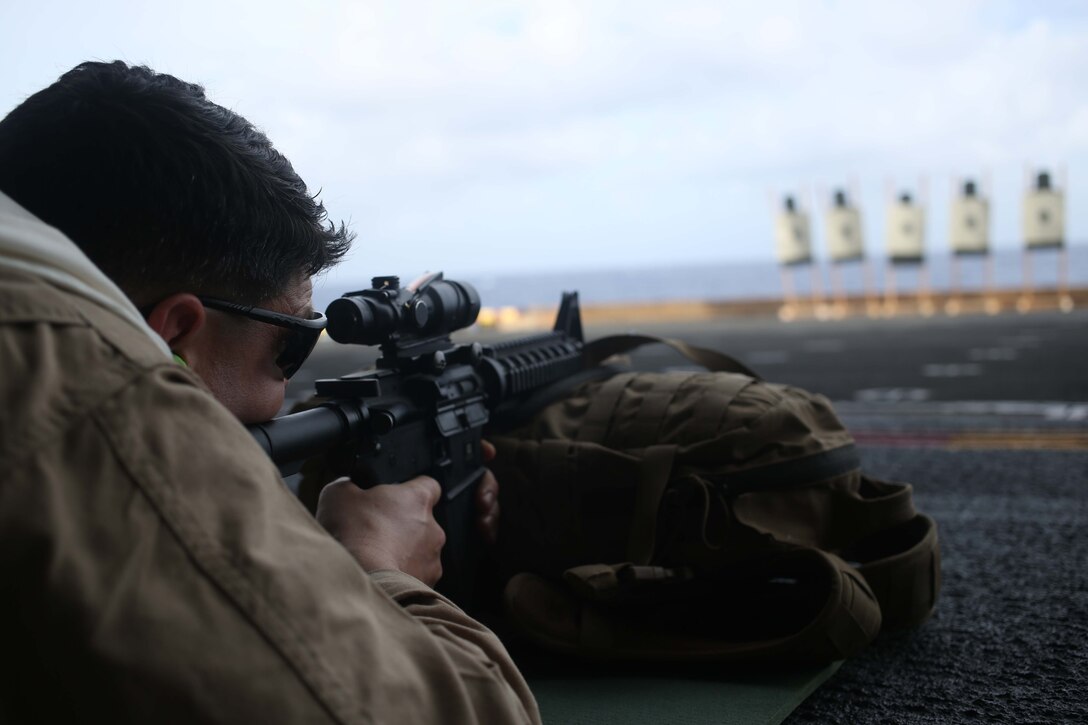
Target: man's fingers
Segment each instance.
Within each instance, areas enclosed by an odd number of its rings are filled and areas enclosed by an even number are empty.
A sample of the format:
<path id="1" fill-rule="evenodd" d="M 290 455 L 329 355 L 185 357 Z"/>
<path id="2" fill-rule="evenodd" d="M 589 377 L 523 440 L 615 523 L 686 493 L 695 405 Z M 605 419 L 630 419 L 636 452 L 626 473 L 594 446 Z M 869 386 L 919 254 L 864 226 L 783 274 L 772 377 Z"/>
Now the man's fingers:
<path id="1" fill-rule="evenodd" d="M 351 489 L 359 489 L 348 477 L 340 477 L 327 484 L 322 491 L 322 493 L 329 492 L 329 494 L 334 494 L 339 491 L 346 488 Z"/>
<path id="2" fill-rule="evenodd" d="M 359 488 L 346 479 L 339 479 L 326 486 L 318 502 L 317 519 L 356 559 L 365 570 L 394 569 L 407 573 L 432 586 L 442 574 L 440 555 L 446 539 L 445 533 L 435 520 L 433 510 L 441 495 L 441 487 L 432 477 L 420 476 L 398 484 L 379 485 L 366 489 Z"/>
<path id="3" fill-rule="evenodd" d="M 322 488 L 319 494 L 316 512 L 317 518 L 328 528 L 330 524 L 336 524 L 338 518 L 337 513 L 340 507 L 360 494 L 361 490 L 349 479 L 344 476 L 331 482 Z"/>
<path id="4" fill-rule="evenodd" d="M 477 529 L 487 543 L 491 544 L 495 544 L 497 540 L 499 524 L 501 514 L 500 505 L 496 502 L 492 508 L 485 513 L 482 513 L 477 520 Z"/>
<path id="5" fill-rule="evenodd" d="M 476 492 L 477 522 L 477 527 L 486 542 L 494 544 L 497 539 L 500 509 L 498 497 L 499 493 L 499 484 L 491 471 L 487 469 Z"/>
<path id="6" fill-rule="evenodd" d="M 425 498 L 428 506 L 433 507 L 439 500 L 441 496 L 441 487 L 435 479 L 428 476 L 418 476 L 405 482 L 401 485 L 409 486 L 420 491 Z"/>
<path id="7" fill-rule="evenodd" d="M 489 514 L 495 506 L 497 506 L 499 487 L 496 479 L 489 469 L 484 474 L 478 487 L 476 493 L 478 510 L 485 515 Z"/>
<path id="8" fill-rule="evenodd" d="M 494 460 L 497 454 L 495 446 L 486 440 L 481 440 L 481 452 L 484 463 Z"/>

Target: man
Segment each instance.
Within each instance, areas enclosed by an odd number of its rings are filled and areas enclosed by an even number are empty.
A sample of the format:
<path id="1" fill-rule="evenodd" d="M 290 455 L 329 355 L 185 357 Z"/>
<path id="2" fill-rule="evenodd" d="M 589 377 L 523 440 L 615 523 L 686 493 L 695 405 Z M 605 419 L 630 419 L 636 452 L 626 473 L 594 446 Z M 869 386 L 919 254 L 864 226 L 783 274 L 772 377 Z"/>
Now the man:
<path id="1" fill-rule="evenodd" d="M 309 353 L 321 326 L 310 305 L 310 277 L 342 258 L 352 239 L 330 223 L 289 164 L 246 120 L 206 100 L 200 87 L 117 62 L 83 64 L 15 109 L 0 125 L 0 393 L 5 417 L 0 436 L 0 582 L 4 675 L 0 680 L 0 719 L 309 722 L 538 721 L 531 694 L 497 638 L 428 587 L 439 578 L 442 535 L 432 516 L 438 484 L 425 478 L 364 491 L 343 480 L 324 489 L 315 522 L 291 496 L 240 423 L 271 418 L 283 402 L 285 380 Z M 495 517 L 492 481 L 481 500 L 484 523 Z"/>

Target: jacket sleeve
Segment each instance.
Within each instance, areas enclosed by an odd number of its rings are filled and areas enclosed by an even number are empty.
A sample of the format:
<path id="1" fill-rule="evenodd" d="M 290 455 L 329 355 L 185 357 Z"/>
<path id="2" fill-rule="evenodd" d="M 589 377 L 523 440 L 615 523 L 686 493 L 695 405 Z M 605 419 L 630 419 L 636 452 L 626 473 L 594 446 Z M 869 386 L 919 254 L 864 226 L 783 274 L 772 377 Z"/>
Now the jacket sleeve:
<path id="1" fill-rule="evenodd" d="M 18 700 L 21 682 L 47 678 L 56 697 L 24 704 L 39 714 L 159 722 L 458 722 L 540 722 L 532 695 L 497 637 L 432 590 L 401 572 L 365 573 L 339 544 L 326 534 L 283 485 L 277 472 L 246 432 L 186 371 L 165 365 L 141 374 L 83 412 L 36 411 L 51 417 L 17 457 L 18 474 L 0 485 L 0 533 L 3 537 L 3 615 L 20 617 L 23 632 L 15 646 L 20 667 L 9 688 Z"/>

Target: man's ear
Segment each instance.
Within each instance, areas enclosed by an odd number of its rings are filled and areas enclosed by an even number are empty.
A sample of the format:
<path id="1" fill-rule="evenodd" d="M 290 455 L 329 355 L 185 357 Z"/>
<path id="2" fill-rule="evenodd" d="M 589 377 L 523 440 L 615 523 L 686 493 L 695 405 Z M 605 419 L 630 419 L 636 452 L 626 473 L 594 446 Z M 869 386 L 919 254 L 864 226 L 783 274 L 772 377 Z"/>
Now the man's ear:
<path id="1" fill-rule="evenodd" d="M 207 322 L 205 307 L 195 295 L 188 293 L 178 293 L 168 297 L 157 303 L 147 317 L 148 325 L 163 338 L 171 350 L 185 359 L 190 359 L 187 354 Z"/>

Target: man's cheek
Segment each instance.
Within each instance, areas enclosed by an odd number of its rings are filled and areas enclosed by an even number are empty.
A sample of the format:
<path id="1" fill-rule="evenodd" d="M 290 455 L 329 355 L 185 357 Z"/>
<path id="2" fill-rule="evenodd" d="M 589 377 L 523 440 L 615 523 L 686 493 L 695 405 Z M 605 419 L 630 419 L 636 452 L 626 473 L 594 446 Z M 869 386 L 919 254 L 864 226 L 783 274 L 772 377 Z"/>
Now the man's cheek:
<path id="1" fill-rule="evenodd" d="M 280 381 L 270 382 L 266 384 L 252 385 L 238 390 L 238 395 L 234 396 L 234 405 L 227 405 L 244 424 L 264 422 L 273 418 L 279 413 L 285 398 L 285 387 Z"/>
<path id="2" fill-rule="evenodd" d="M 267 387 L 262 393 L 260 397 L 259 413 L 262 417 L 259 420 L 268 420 L 276 416 L 282 407 L 285 399 L 285 385 L 279 384 Z"/>

